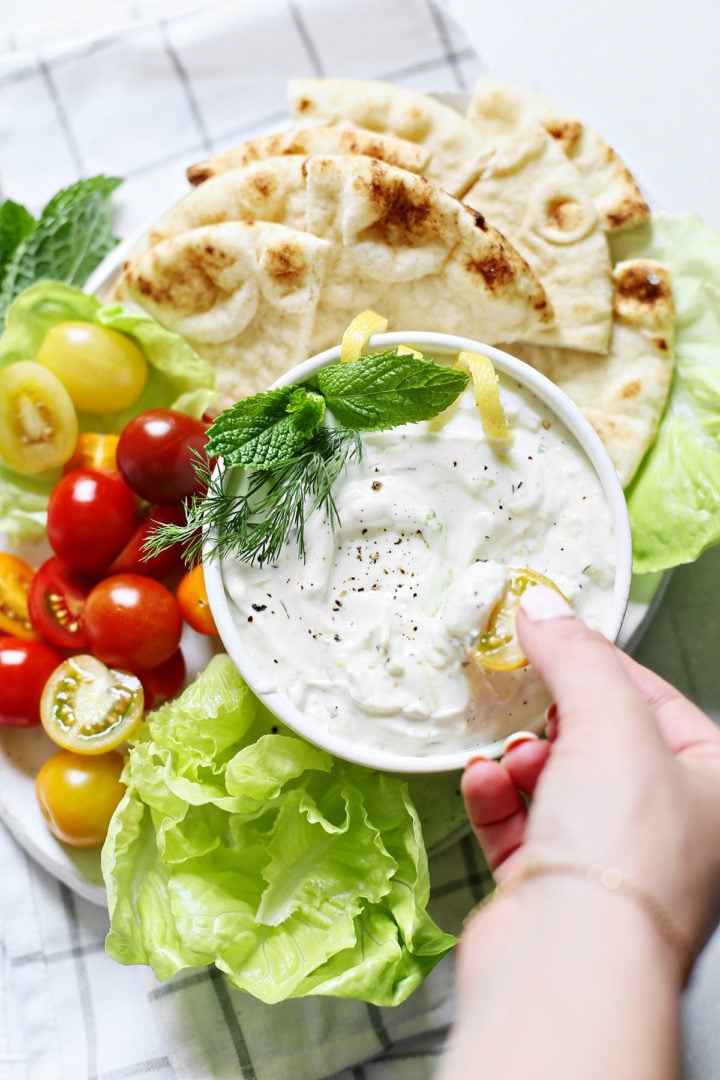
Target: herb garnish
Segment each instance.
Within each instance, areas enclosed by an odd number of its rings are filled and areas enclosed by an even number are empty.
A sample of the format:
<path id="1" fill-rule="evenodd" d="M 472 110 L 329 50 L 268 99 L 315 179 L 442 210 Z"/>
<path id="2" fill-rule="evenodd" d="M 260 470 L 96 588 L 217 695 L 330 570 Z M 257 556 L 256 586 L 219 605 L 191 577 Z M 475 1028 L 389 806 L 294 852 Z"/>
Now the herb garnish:
<path id="1" fill-rule="evenodd" d="M 300 557 L 305 557 L 304 525 L 309 516 L 321 510 L 334 528 L 339 520 L 331 489 L 349 463 L 362 457 L 361 431 L 380 430 L 431 418 L 450 406 L 469 382 L 467 374 L 393 349 L 348 362 L 327 365 L 310 381 L 255 394 L 224 411 L 213 422 L 208 432 L 207 454 L 223 458 L 225 474 L 214 478 L 206 461 L 198 461 L 197 470 L 207 494 L 194 496 L 186 505 L 187 525 L 162 525 L 144 543 L 148 557 L 180 541 L 184 545 L 186 562 L 198 561 L 203 550 L 208 557 L 235 557 L 242 561 L 262 563 L 276 560 L 289 537 L 296 536 Z M 325 424 L 326 412 L 331 413 L 337 426 Z"/>

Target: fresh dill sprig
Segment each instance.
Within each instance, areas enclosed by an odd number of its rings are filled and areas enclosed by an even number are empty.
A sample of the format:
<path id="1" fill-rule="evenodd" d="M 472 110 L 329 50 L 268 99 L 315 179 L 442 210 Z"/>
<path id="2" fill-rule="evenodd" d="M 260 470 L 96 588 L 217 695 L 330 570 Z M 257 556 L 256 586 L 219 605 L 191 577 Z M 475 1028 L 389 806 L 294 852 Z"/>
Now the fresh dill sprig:
<path id="1" fill-rule="evenodd" d="M 320 511 L 333 528 L 338 524 L 338 516 L 332 490 L 337 478 L 350 463 L 362 459 L 362 443 L 359 433 L 353 430 L 321 427 L 294 459 L 278 466 L 247 471 L 245 489 L 234 493 L 226 475 L 212 476 L 207 462 L 201 456 L 197 458 L 196 473 L 206 494 L 193 496 L 186 504 L 186 525 L 165 524 L 152 531 L 144 547 L 148 555 L 156 554 L 177 543 L 182 544 L 185 562 L 192 565 L 203 557 L 211 559 L 231 557 L 259 565 L 276 560 L 286 542 L 295 536 L 300 557 L 305 558 L 305 523 L 312 514 Z"/>
<path id="2" fill-rule="evenodd" d="M 184 560 L 191 564 L 204 558 L 234 557 L 242 561 L 262 563 L 276 561 L 285 543 L 295 535 L 300 556 L 305 557 L 305 524 L 312 514 L 322 511 L 334 529 L 339 520 L 331 489 L 344 469 L 363 455 L 360 431 L 380 430 L 431 418 L 448 408 L 469 381 L 464 373 L 416 356 L 392 350 L 322 367 L 313 381 L 277 388 L 245 398 L 219 415 L 210 427 L 205 454 L 195 455 L 200 492 L 186 502 L 186 525 L 163 524 L 151 532 L 142 548 L 148 558 L 174 545 L 182 544 Z M 226 471 L 212 475 L 210 457 L 221 457 Z M 333 414 L 337 427 L 324 423 L 326 410 Z"/>

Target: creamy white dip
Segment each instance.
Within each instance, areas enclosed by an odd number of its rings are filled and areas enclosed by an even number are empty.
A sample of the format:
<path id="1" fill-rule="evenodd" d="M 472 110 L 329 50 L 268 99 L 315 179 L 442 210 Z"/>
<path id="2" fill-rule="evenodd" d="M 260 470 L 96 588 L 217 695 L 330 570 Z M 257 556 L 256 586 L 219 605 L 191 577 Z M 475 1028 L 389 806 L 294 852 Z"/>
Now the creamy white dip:
<path id="1" fill-rule="evenodd" d="M 363 436 L 364 455 L 336 484 L 335 496 L 341 524 L 335 533 L 318 513 L 306 525 L 306 562 L 301 561 L 294 541 L 287 543 L 277 563 L 260 567 L 227 561 L 223 566 L 224 583 L 247 651 L 264 676 L 260 692 L 280 691 L 321 730 L 391 751 L 419 755 L 460 750 L 496 740 L 515 730 L 540 726 L 548 698 L 531 668 L 491 673 L 471 659 L 472 646 L 504 589 L 507 566 L 532 568 L 553 580 L 586 622 L 601 629 L 611 620 L 615 549 L 610 511 L 594 468 L 564 425 L 533 395 L 511 378 L 500 375 L 502 402 L 515 439 L 510 449 L 497 449 L 485 438 L 470 386 L 438 430 L 425 422 Z"/>

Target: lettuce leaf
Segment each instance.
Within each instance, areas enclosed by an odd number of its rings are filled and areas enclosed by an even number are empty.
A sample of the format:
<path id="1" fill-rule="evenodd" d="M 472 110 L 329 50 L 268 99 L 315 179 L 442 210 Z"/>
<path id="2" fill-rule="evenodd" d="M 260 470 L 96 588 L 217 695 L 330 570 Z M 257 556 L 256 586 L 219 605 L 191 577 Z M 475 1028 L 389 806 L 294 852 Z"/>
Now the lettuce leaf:
<path id="1" fill-rule="evenodd" d="M 643 574 L 694 561 L 706 549 L 720 542 L 720 236 L 693 213 L 654 215 L 651 225 L 612 238 L 613 259 L 653 258 L 668 266 L 672 273 L 676 308 L 676 368 L 669 399 L 657 436 L 626 493 L 632 529 L 635 573 Z"/>
<path id="2" fill-rule="evenodd" d="M 124 774 L 127 791 L 112 820 L 101 858 L 112 922 L 105 946 L 110 956 L 124 964 L 148 964 L 162 980 L 184 968 L 214 963 L 232 984 L 267 1003 L 313 994 L 360 998 L 378 1005 L 394 1005 L 406 999 L 456 940 L 438 929 L 426 912 L 430 883 L 420 823 L 403 780 L 342 762 L 284 730 L 246 686 L 228 657 L 219 655 L 181 696 L 151 714 L 129 753 Z"/>
<path id="3" fill-rule="evenodd" d="M 138 344 L 149 363 L 149 376 L 143 393 L 131 407 L 114 414 L 79 414 L 81 431 L 119 432 L 134 415 L 154 407 L 169 407 L 200 417 L 214 397 L 214 375 L 209 365 L 199 357 L 183 338 L 167 330 L 144 312 L 125 309 L 119 305 L 103 306 L 97 298 L 63 282 L 47 280 L 35 283 L 23 292 L 9 308 L 5 332 L 0 340 L 0 368 L 22 359 L 34 359 L 46 332 L 57 323 L 69 320 L 94 322 L 125 333 Z M 0 532 L 5 533 L 12 544 L 39 538 L 43 534 L 48 496 L 58 477 L 57 473 L 26 477 L 0 465 Z"/>

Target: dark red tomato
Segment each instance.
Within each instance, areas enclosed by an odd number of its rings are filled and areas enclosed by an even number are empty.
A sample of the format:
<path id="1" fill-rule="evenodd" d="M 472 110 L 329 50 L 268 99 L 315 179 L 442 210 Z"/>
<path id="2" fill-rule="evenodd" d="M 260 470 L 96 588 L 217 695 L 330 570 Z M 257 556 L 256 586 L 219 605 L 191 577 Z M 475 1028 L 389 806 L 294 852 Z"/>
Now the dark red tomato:
<path id="1" fill-rule="evenodd" d="M 143 550 L 144 543 L 157 526 L 164 524 L 185 525 L 186 517 L 182 504 L 162 504 L 152 508 L 136 528 L 129 541 L 107 569 L 106 574 L 134 573 L 159 579 L 164 578 L 183 569 L 182 548 L 180 544 L 162 551 L 158 554 L 147 558 Z"/>
<path id="2" fill-rule="evenodd" d="M 203 422 L 180 412 L 166 409 L 153 409 L 140 414 L 129 422 L 121 434 L 117 450 L 117 463 L 119 471 L 130 487 L 143 498 L 153 503 L 175 503 L 201 489 L 195 470 L 196 454 L 200 454 L 206 461 L 205 446 L 207 441 L 206 426 Z"/>
<path id="3" fill-rule="evenodd" d="M 40 700 L 45 683 L 54 670 L 62 663 L 63 657 L 51 646 L 41 642 L 23 640 L 10 636 L 1 636 L 0 641 L 0 725 L 31 726 L 40 723 Z"/>
<path id="4" fill-rule="evenodd" d="M 136 502 L 134 494 L 119 475 L 79 468 L 62 477 L 51 493 L 48 507 L 47 530 L 49 542 L 56 555 L 71 568 L 93 574 L 100 574 L 130 539 L 136 525 Z"/>
<path id="5" fill-rule="evenodd" d="M 86 600 L 82 620 L 91 652 L 106 665 L 135 671 L 155 668 L 165 662 L 179 646 L 183 622 L 179 606 L 173 594 L 162 584 L 154 579 L 135 574 L 121 574 L 106 578 L 95 586 Z"/>
<path id="6" fill-rule="evenodd" d="M 58 557 L 51 557 L 37 570 L 30 584 L 28 603 L 30 618 L 34 627 L 45 640 L 59 648 L 76 649 L 84 647 L 87 640 L 81 621 L 81 614 L 86 599 L 94 584 L 93 579 L 81 572 L 68 567 Z"/>
<path id="7" fill-rule="evenodd" d="M 142 684 L 145 696 L 145 711 L 156 708 L 175 697 L 182 689 L 185 683 L 186 675 L 186 665 L 182 651 L 178 648 L 166 661 L 157 667 L 150 670 L 138 670 L 136 673 Z"/>

